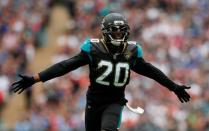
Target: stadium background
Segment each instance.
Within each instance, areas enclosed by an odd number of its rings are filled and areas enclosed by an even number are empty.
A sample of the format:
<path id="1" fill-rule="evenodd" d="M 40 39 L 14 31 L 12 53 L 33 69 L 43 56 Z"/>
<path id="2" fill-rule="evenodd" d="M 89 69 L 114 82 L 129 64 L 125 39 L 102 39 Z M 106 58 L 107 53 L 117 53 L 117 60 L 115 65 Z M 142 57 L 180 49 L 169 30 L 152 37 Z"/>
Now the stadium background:
<path id="1" fill-rule="evenodd" d="M 21 95 L 13 94 L 9 90 L 12 82 L 18 79 L 18 73 L 29 74 L 34 74 L 44 69 L 50 65 L 72 56 L 79 51 L 80 44 L 88 37 L 96 38 L 100 36 L 100 22 L 103 16 L 110 12 L 119 12 L 125 15 L 129 22 L 131 29 L 131 39 L 141 42 L 144 53 L 144 58 L 159 68 L 173 80 L 179 83 L 187 84 L 193 86 L 189 92 L 193 98 L 188 104 L 181 104 L 176 97 L 176 96 L 152 80 L 132 73 L 132 79 L 126 90 L 126 96 L 130 104 L 134 107 L 138 105 L 145 109 L 145 113 L 140 116 L 133 113 L 125 109 L 123 113 L 122 126 L 122 131 L 136 131 L 140 130 L 149 131 L 163 131 L 167 130 L 172 131 L 209 131 L 209 12 L 209 0 L 131 0 L 127 1 L 123 0 L 57 0 L 0 0 L 0 101 L 1 105 L 0 118 L 0 130 L 12 130 L 23 131 L 32 130 L 46 130 L 55 131 L 57 130 L 80 131 L 84 130 L 83 112 L 85 107 L 85 95 L 88 84 L 88 72 L 87 67 L 80 68 L 64 76 L 45 83 L 39 83 L 29 90 Z"/>

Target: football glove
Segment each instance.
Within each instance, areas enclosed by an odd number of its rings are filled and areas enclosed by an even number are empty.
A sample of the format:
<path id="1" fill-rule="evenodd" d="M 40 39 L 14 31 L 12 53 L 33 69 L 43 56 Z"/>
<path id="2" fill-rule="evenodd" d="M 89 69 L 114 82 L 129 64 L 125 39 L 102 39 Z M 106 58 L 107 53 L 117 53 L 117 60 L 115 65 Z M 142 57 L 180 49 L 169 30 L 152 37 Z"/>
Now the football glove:
<path id="1" fill-rule="evenodd" d="M 188 87 L 184 85 L 179 86 L 181 85 L 177 85 L 173 91 L 177 96 L 178 98 L 182 103 L 187 102 L 189 101 L 191 97 L 190 96 L 186 91 L 186 89 L 190 89 L 192 87 Z"/>
<path id="2" fill-rule="evenodd" d="M 12 86 L 11 91 L 14 91 L 12 92 L 17 93 L 18 91 L 18 94 L 22 93 L 23 91 L 29 87 L 30 87 L 35 83 L 35 79 L 31 76 L 28 76 L 19 74 L 19 77 L 21 77 L 21 79 L 13 83 Z"/>

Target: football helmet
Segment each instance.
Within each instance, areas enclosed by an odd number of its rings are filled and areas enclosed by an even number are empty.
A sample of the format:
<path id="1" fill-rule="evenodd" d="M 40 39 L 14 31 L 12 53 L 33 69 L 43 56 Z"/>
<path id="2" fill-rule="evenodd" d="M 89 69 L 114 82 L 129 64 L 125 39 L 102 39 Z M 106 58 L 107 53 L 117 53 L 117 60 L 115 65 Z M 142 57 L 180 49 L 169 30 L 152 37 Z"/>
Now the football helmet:
<path id="1" fill-rule="evenodd" d="M 103 18 L 103 20 L 101 26 L 102 34 L 105 41 L 114 45 L 115 46 L 119 46 L 123 44 L 127 40 L 129 36 L 129 32 L 130 28 L 127 21 L 124 16 L 118 13 L 111 13 L 107 15 Z"/>

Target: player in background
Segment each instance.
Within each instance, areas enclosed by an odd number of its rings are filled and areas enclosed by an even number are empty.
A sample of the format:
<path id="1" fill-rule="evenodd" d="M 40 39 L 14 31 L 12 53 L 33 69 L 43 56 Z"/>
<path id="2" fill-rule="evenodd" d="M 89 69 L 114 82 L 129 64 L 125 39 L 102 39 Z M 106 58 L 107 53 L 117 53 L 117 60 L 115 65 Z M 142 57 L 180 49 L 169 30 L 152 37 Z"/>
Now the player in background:
<path id="1" fill-rule="evenodd" d="M 86 106 L 85 117 L 85 121 L 86 131 L 115 131 L 119 130 L 121 121 L 121 113 L 123 108 L 127 101 L 124 94 L 125 88 L 129 82 L 131 70 L 139 74 L 153 79 L 174 93 L 182 103 L 190 101 L 190 96 L 185 90 L 191 88 L 184 85 L 179 85 L 175 83 L 171 80 L 162 72 L 151 64 L 147 62 L 143 59 L 143 54 L 141 46 L 137 42 L 133 41 L 128 41 L 130 30 L 129 26 L 125 17 L 118 13 L 111 13 L 104 17 L 101 26 L 102 38 L 98 39 L 87 39 L 81 46 L 81 50 L 78 54 L 73 57 L 58 63 L 52 66 L 33 76 L 20 75 L 21 79 L 17 81 L 12 84 L 12 91 L 20 93 L 37 82 L 41 81 L 42 82 L 61 76 L 84 65 L 89 65 L 90 75 L 89 73 L 90 83 L 86 97 L 87 101 Z"/>

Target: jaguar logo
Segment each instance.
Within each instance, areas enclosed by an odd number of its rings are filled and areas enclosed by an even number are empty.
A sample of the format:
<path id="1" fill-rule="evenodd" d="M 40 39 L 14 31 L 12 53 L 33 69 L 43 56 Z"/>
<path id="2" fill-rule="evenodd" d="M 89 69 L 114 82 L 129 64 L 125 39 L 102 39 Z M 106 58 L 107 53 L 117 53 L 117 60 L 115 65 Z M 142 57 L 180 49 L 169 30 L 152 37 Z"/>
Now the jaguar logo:
<path id="1" fill-rule="evenodd" d="M 129 52 L 125 54 L 124 55 L 127 60 L 130 59 L 131 55 L 131 52 Z"/>

